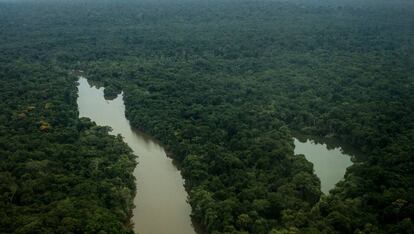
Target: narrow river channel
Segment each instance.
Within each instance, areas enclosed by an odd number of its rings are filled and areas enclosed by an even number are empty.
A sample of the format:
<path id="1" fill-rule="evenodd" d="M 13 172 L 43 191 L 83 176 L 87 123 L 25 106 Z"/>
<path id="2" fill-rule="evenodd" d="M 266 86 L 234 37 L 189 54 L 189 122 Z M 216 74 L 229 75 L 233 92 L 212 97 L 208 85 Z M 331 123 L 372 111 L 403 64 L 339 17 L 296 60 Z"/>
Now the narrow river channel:
<path id="1" fill-rule="evenodd" d="M 135 207 L 132 220 L 134 224 L 134 232 L 142 234 L 191 234 L 195 233 L 190 216 L 191 208 L 187 201 L 187 194 L 183 186 L 184 181 L 180 173 L 173 164 L 171 159 L 167 157 L 163 147 L 146 135 L 132 129 L 128 121 L 125 116 L 125 107 L 122 94 L 113 100 L 105 100 L 103 92 L 103 88 L 98 88 L 90 86 L 86 78 L 80 77 L 78 88 L 78 105 L 80 117 L 87 117 L 101 126 L 110 126 L 113 130 L 111 134 L 121 134 L 125 141 L 133 150 L 138 157 L 138 165 L 134 171 L 134 175 L 137 179 L 137 194 L 134 201 Z"/>

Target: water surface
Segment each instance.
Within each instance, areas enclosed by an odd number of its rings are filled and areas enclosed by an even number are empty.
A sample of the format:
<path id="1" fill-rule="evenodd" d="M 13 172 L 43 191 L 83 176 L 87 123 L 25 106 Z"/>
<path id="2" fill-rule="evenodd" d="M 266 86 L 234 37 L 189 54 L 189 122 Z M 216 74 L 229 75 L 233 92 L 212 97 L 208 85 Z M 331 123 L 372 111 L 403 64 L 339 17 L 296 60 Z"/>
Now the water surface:
<path id="1" fill-rule="evenodd" d="M 91 87 L 86 78 L 80 77 L 78 89 L 78 105 L 80 117 L 87 117 L 101 126 L 110 126 L 113 130 L 111 134 L 121 134 L 125 141 L 133 150 L 138 157 L 138 165 L 134 171 L 134 175 L 137 179 L 137 194 L 134 200 L 136 207 L 133 211 L 133 215 L 134 231 L 143 234 L 191 234 L 195 233 L 190 216 L 191 208 L 187 201 L 187 194 L 183 186 L 184 182 L 178 170 L 173 164 L 171 159 L 167 157 L 163 147 L 147 136 L 131 128 L 129 122 L 125 116 L 125 106 L 123 100 L 123 93 L 111 101 L 105 100 L 102 88 Z"/>
<path id="2" fill-rule="evenodd" d="M 301 141 L 294 137 L 295 150 L 294 151 L 295 154 L 303 154 L 307 160 L 313 163 L 315 173 L 319 178 L 321 182 L 321 191 L 326 194 L 335 187 L 335 184 L 342 180 L 345 174 L 347 168 L 352 165 L 352 163 L 350 155 L 345 154 L 340 147 L 330 148 L 324 143 L 316 143 L 315 141 L 308 139 L 305 141 Z"/>

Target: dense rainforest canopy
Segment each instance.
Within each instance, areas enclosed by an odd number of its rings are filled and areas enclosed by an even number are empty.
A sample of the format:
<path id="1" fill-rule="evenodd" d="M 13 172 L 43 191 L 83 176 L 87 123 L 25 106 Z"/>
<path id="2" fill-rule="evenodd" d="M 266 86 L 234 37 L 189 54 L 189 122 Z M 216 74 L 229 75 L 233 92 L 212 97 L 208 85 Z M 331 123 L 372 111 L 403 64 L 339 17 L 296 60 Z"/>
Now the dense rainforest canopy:
<path id="1" fill-rule="evenodd" d="M 0 133 L 0 233 L 127 233 L 132 232 L 130 219 L 135 186 L 132 171 L 136 164 L 135 158 L 120 137 L 109 136 L 107 127 L 98 127 L 87 119 L 79 119 L 76 104 L 76 78 L 70 71 L 78 69 L 84 70 L 89 79 L 102 82 L 109 97 L 124 91 L 127 117 L 134 127 L 143 130 L 163 142 L 179 165 L 185 179 L 193 216 L 209 233 L 414 233 L 414 2 L 409 0 L 343 0 L 291 0 L 219 0 L 205 1 L 193 0 L 171 1 L 51 0 L 31 1 L 0 0 Z M 292 132 L 338 139 L 352 145 L 364 154 L 347 171 L 345 178 L 327 195 L 320 194 L 320 181 L 314 174 L 312 165 L 301 155 L 294 155 Z"/>

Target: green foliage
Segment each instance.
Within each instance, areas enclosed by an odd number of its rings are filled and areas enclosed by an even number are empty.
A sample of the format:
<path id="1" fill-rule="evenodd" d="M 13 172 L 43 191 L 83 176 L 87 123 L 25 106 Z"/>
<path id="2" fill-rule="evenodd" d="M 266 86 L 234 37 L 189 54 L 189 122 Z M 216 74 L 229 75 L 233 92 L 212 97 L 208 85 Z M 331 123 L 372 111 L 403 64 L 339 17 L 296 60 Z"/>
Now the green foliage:
<path id="1" fill-rule="evenodd" d="M 1 180 L 0 191 L 0 233 L 7 233 L 131 233 L 130 220 L 135 192 L 135 180 L 131 173 L 135 167 L 135 157 L 121 139 L 108 135 L 108 128 L 98 127 L 87 119 L 78 119 L 75 79 L 69 77 L 61 71 L 40 65 L 21 62 L 11 62 L 6 64 L 0 64 L 1 119 L 0 126 L 0 176 Z"/>
<path id="2" fill-rule="evenodd" d="M 0 185 L 4 209 L 0 213 L 1 227 L 8 227 L 7 233 L 23 227 L 27 230 L 57 226 L 86 231 L 128 231 L 128 220 L 134 188 L 132 173 L 133 159 L 120 140 L 107 136 L 107 129 L 96 127 L 85 119 L 77 120 L 74 81 L 63 74 L 55 78 L 53 71 L 61 69 L 83 69 L 89 78 L 107 87 L 105 95 L 111 98 L 123 89 L 127 116 L 133 126 L 151 134 L 165 144 L 183 172 L 194 217 L 211 233 L 409 233 L 413 230 L 414 204 L 414 162 L 413 158 L 414 124 L 413 98 L 414 51 L 412 45 L 414 7 L 412 1 L 303 1 L 299 0 L 287 1 L 115 1 L 104 1 L 0 2 L 0 49 L 2 101 L 0 155 L 5 155 L 0 176 L 5 182 Z M 327 196 L 320 197 L 319 181 L 313 173 L 312 165 L 300 155 L 294 155 L 291 130 L 340 140 L 362 151 L 365 156 L 348 169 L 345 179 Z M 3 65 L 12 58 L 19 58 L 12 67 Z M 81 210 L 79 218 L 72 213 L 72 209 Z M 46 177 L 48 172 L 60 175 Z M 20 201 L 16 208 L 12 201 Z M 37 70 L 31 66 L 45 67 Z"/>

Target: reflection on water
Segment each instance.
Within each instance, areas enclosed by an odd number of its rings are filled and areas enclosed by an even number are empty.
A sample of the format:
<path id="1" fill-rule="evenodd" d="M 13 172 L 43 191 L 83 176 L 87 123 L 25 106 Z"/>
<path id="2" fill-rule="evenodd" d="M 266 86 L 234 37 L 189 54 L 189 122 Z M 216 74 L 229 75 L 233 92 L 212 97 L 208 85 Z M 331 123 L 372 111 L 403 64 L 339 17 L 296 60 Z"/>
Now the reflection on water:
<path id="1" fill-rule="evenodd" d="M 171 159 L 167 157 L 163 147 L 158 144 L 145 135 L 131 129 L 129 122 L 125 116 L 125 107 L 122 94 L 113 100 L 109 101 L 104 99 L 103 88 L 98 89 L 89 85 L 88 80 L 80 76 L 78 90 L 78 105 L 80 117 L 87 117 L 94 121 L 99 125 L 106 126 L 110 126 L 113 130 L 111 134 L 121 134 L 125 141 L 139 158 L 139 163 L 134 172 L 134 175 L 137 179 L 137 195 L 134 200 L 136 207 L 133 212 L 134 231 L 143 234 L 180 234 L 195 233 L 190 218 L 191 208 L 187 202 L 187 194 L 183 186 L 184 181 L 179 172 L 173 164 Z"/>
<path id="2" fill-rule="evenodd" d="M 327 144 L 321 143 L 316 143 L 312 140 L 306 139 L 306 141 L 300 141 L 294 137 L 295 151 L 294 149 L 295 154 L 304 154 L 307 160 L 313 163 L 314 167 L 315 174 L 320 178 L 321 184 L 321 191 L 326 194 L 333 188 L 334 188 L 336 183 L 340 181 L 344 176 L 347 168 L 352 165 L 351 157 L 348 155 L 343 153 L 340 147 L 332 148 L 328 148 Z"/>

